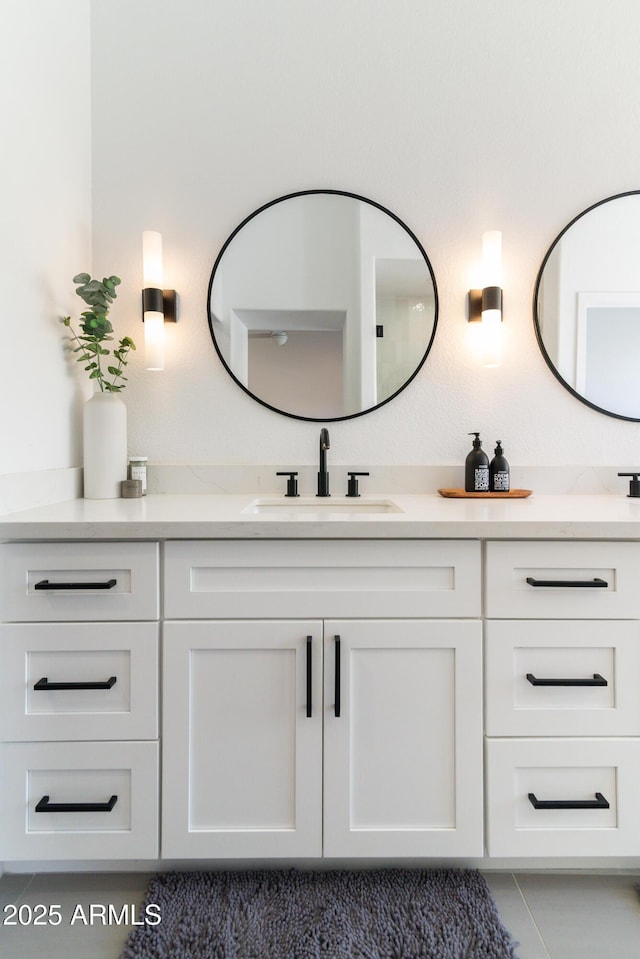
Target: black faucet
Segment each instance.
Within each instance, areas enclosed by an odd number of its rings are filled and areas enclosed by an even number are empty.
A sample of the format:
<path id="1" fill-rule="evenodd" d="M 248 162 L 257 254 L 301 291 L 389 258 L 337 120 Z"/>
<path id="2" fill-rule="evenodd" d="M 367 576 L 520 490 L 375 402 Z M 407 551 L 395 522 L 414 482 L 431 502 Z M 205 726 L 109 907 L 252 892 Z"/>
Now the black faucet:
<path id="1" fill-rule="evenodd" d="M 328 429 L 322 428 L 320 432 L 319 449 L 319 469 L 317 483 L 317 496 L 322 497 L 326 497 L 330 496 L 329 487 L 329 474 L 327 470 L 327 459 L 326 452 L 330 447 L 330 439 Z"/>

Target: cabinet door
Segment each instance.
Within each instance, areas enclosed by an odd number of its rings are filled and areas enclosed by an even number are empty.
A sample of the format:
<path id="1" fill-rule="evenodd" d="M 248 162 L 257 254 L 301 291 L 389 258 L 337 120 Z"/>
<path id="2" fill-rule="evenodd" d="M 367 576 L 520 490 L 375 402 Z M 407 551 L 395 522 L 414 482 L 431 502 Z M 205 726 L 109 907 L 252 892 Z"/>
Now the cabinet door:
<path id="1" fill-rule="evenodd" d="M 253 621 L 179 622 L 166 623 L 164 631 L 163 820 L 162 856 L 166 858 L 223 858 L 321 856 L 322 734 L 322 631 L 320 622 L 293 621 Z"/>
<path id="2" fill-rule="evenodd" d="M 481 623 L 474 621 L 373 620 L 369 621 L 333 621 L 325 623 L 325 745 L 324 790 L 325 817 L 324 856 L 354 856 L 482 856 L 482 796 Z"/>

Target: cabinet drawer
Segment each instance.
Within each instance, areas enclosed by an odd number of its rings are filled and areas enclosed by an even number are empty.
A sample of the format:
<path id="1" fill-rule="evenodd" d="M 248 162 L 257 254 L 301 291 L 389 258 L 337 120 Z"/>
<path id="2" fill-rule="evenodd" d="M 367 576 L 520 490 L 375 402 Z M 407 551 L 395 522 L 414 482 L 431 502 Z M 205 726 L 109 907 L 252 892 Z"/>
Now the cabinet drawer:
<path id="1" fill-rule="evenodd" d="M 432 617 L 441 616 L 472 617 L 480 615 L 480 546 L 476 541 L 324 541 L 231 541 L 169 542 L 165 551 L 165 615 L 169 618 L 303 617 L 310 616 Z"/>
<path id="2" fill-rule="evenodd" d="M 0 573 L 4 588 L 4 606 L 1 617 L 6 621 L 146 620 L 158 619 L 159 611 L 158 592 L 158 545 L 154 543 L 85 542 L 81 543 L 0 543 Z"/>
<path id="3" fill-rule="evenodd" d="M 157 701 L 158 672 L 157 623 L 66 623 L 62 624 L 12 624 L 0 626 L 3 668 L 0 674 L 0 738 L 8 741 L 61 740 L 156 739 L 158 734 Z"/>
<path id="4" fill-rule="evenodd" d="M 486 731 L 488 736 L 640 736 L 640 700 L 637 689 L 640 678 L 640 623 L 632 621 L 570 621 L 516 621 L 489 621 L 485 628 L 485 673 Z"/>
<path id="5" fill-rule="evenodd" d="M 640 591 L 638 587 L 638 573 L 640 569 L 640 543 L 570 542 L 505 542 L 488 542 L 486 556 L 486 615 L 491 618 L 552 618 L 591 619 L 640 618 Z"/>
<path id="6" fill-rule="evenodd" d="M 640 852 L 640 821 L 637 799 L 640 786 L 640 739 L 522 739 L 502 740 L 487 741 L 488 854 L 492 856 L 637 856 Z M 586 804 L 581 808 L 571 808 L 578 803 Z M 534 808 L 534 802 L 543 804 L 541 808 Z"/>
<path id="7" fill-rule="evenodd" d="M 156 858 L 158 854 L 158 744 L 154 742 L 109 743 L 13 743 L 0 745 L 0 757 L 3 773 L 0 794 L 0 859 L 108 859 Z"/>

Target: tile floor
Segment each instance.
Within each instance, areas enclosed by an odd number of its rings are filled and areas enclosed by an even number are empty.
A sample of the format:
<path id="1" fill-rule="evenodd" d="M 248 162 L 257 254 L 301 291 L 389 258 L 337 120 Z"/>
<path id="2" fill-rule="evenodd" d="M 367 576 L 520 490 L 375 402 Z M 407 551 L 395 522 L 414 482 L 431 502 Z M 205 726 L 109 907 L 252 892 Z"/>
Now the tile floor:
<path id="1" fill-rule="evenodd" d="M 486 878 L 504 924 L 520 944 L 518 959 L 640 959 L 640 897 L 634 889 L 640 875 L 529 874 L 485 873 Z M 124 904 L 140 905 L 148 879 L 148 874 L 64 874 L 8 875 L 0 878 L 0 908 L 4 921 L 0 928 L 0 956 L 4 959 L 112 959 L 118 959 L 129 931 L 124 925 L 100 925 L 99 915 L 93 925 L 84 925 L 83 916 L 89 919 L 91 903 L 114 904 L 119 912 Z M 4 908 L 11 904 L 16 906 L 59 905 L 62 918 L 60 925 L 5 925 L 13 911 Z M 35 914 L 25 907 L 21 915 L 25 922 Z M 75 909 L 76 921 L 71 924 Z"/>

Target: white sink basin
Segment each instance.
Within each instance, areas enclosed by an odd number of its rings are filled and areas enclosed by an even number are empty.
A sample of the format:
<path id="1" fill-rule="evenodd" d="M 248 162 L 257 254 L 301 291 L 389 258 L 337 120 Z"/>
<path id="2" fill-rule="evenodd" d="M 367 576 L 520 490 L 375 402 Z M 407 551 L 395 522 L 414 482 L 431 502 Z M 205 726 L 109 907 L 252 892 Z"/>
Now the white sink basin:
<path id="1" fill-rule="evenodd" d="M 252 501 L 242 512 L 246 513 L 279 516 L 293 516 L 314 515 L 322 517 L 333 515 L 362 515 L 396 513 L 404 512 L 397 504 L 388 498 L 322 497 L 283 497 L 258 498 Z"/>

